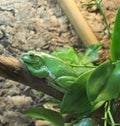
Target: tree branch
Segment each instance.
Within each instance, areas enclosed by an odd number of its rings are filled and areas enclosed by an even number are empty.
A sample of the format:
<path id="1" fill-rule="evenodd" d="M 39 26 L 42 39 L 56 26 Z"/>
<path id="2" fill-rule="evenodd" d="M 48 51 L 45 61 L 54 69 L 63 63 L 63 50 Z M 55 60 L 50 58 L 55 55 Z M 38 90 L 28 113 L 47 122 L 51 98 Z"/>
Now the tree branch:
<path id="1" fill-rule="evenodd" d="M 60 100 L 62 99 L 63 95 L 62 93 L 55 89 L 54 89 L 48 85 L 45 79 L 40 79 L 32 75 L 31 74 L 22 63 L 22 62 L 13 57 L 10 57 L 0 56 L 0 76 L 7 78 L 11 80 L 19 82 L 25 85 L 30 86 L 30 87 L 39 91 L 41 91 L 51 96 L 52 96 L 57 99 Z"/>

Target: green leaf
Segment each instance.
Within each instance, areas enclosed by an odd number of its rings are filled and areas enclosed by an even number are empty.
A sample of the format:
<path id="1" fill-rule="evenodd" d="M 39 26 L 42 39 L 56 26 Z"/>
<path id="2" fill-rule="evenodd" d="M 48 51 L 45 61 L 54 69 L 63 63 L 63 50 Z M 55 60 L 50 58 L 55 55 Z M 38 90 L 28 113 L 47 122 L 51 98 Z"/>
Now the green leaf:
<path id="1" fill-rule="evenodd" d="M 48 121 L 52 123 L 52 125 L 57 126 L 64 126 L 64 120 L 60 113 L 47 109 L 43 108 L 32 108 L 32 109 L 24 111 L 23 114 L 24 114 L 31 117 L 40 118 Z"/>
<path id="2" fill-rule="evenodd" d="M 91 46 L 87 49 L 86 50 L 84 56 L 83 54 L 83 59 L 80 61 L 84 64 L 88 64 L 98 60 L 99 58 L 98 51 L 102 48 L 102 44 L 96 44 L 98 45 L 93 45 Z"/>
<path id="3" fill-rule="evenodd" d="M 113 98 L 115 93 L 116 87 L 114 87 L 115 85 L 114 81 L 117 81 L 114 79 L 116 79 L 114 75 L 113 77 L 113 73 L 114 71 L 115 65 L 110 62 L 106 62 L 104 63 L 97 68 L 95 70 L 91 75 L 88 80 L 88 82 L 86 86 L 87 92 L 88 97 L 92 104 L 92 102 L 95 103 L 93 102 L 103 101 L 101 100 L 105 101 L 110 99 Z M 117 85 L 120 83 L 116 84 Z"/>
<path id="4" fill-rule="evenodd" d="M 64 48 L 57 50 L 52 53 L 51 54 L 51 55 L 59 58 L 63 60 L 63 61 L 69 63 L 67 64 L 72 64 L 76 65 L 74 64 L 78 65 L 80 62 L 80 57 L 81 57 L 74 49 L 69 47 L 70 48 Z"/>
<path id="5" fill-rule="evenodd" d="M 91 105 L 88 99 L 86 91 L 86 83 L 88 78 L 92 72 L 93 71 L 88 71 L 90 72 L 86 72 L 86 73 L 81 75 L 77 81 L 73 85 L 67 93 L 66 91 L 66 94 L 64 96 L 61 107 L 61 113 L 65 113 L 76 114 L 82 115 L 86 113 L 88 114 L 89 113 L 93 111 L 102 105 L 102 103 L 98 103 L 98 104 Z"/>
<path id="6" fill-rule="evenodd" d="M 120 62 L 117 63 L 117 62 L 114 64 L 113 64 L 115 68 L 114 69 L 108 80 L 106 84 L 106 86 L 102 92 L 101 91 L 101 96 L 98 97 L 98 100 L 101 100 L 104 96 L 104 100 L 106 97 L 106 100 L 109 100 L 114 98 L 117 97 L 120 92 Z"/>
<path id="7" fill-rule="evenodd" d="M 89 69 L 93 69 L 94 65 L 91 63 L 93 62 L 97 60 L 98 60 L 99 56 L 98 57 L 98 52 L 101 48 L 102 47 L 101 44 L 97 44 L 99 45 L 93 45 L 88 48 L 85 52 L 85 53 L 81 55 L 76 52 L 73 48 L 63 48 L 59 50 L 57 50 L 50 54 L 53 56 L 57 56 L 56 57 L 61 59 L 72 67 L 77 75 L 79 75 L 85 72 L 91 70 Z"/>
<path id="8" fill-rule="evenodd" d="M 98 45 L 93 45 L 86 49 L 85 53 L 81 55 L 76 52 L 78 51 L 76 51 L 72 48 L 68 47 L 70 48 L 64 48 L 57 50 L 50 54 L 53 56 L 55 56 L 61 59 L 70 64 L 78 65 L 83 64 L 88 64 L 98 60 L 99 57 L 98 52 L 102 47 L 102 45 L 100 44 L 96 44 Z"/>
<path id="9" fill-rule="evenodd" d="M 118 10 L 116 15 L 115 24 L 114 22 L 114 27 L 112 35 L 112 40 L 111 41 L 110 48 L 111 56 L 113 61 L 120 60 L 120 7 L 119 5 Z"/>

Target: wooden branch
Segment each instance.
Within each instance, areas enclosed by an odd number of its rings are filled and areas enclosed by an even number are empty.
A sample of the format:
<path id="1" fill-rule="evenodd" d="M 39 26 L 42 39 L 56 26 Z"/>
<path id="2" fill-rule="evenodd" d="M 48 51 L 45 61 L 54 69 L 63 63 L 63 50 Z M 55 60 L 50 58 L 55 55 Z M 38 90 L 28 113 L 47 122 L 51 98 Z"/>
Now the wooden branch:
<path id="1" fill-rule="evenodd" d="M 63 11 L 70 21 L 73 27 L 82 41 L 85 46 L 85 47 L 89 47 L 89 46 L 94 44 L 98 44 L 98 41 L 96 37 L 90 28 L 88 24 L 84 18 L 76 5 L 77 4 L 73 1 L 75 0 L 57 0 L 63 10 Z"/>
<path id="2" fill-rule="evenodd" d="M 0 56 L 0 76 L 10 79 L 14 81 L 16 81 L 28 86 L 30 86 L 30 87 L 39 91 L 41 91 L 49 95 L 54 97 L 59 100 L 61 100 L 63 96 L 64 95 L 60 92 L 56 90 L 49 86 L 48 85 L 45 79 L 40 79 L 32 75 L 31 74 L 20 61 L 13 57 L 10 57 Z"/>

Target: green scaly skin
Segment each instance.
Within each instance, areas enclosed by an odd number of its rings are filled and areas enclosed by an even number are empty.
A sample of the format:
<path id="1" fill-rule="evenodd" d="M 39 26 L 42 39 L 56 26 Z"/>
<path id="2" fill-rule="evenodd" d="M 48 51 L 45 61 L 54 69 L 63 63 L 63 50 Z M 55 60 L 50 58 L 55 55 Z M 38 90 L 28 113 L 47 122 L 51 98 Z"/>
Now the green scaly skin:
<path id="1" fill-rule="evenodd" d="M 46 78 L 51 85 L 58 90 L 62 92 L 64 92 L 69 89 L 70 86 L 74 83 L 78 76 L 69 64 L 68 64 L 59 58 L 55 57 L 45 53 L 41 52 L 29 51 L 29 52 L 21 56 L 21 58 L 23 61 L 25 65 L 31 73 L 35 76 L 39 78 Z"/>

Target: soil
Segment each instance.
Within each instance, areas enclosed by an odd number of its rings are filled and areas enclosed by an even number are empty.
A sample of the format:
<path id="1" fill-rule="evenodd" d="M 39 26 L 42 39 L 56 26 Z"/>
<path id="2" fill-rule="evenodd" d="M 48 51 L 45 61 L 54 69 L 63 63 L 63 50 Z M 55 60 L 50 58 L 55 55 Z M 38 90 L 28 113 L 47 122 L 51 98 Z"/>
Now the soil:
<path id="1" fill-rule="evenodd" d="M 21 54 L 30 50 L 34 50 L 41 51 L 48 53 L 50 53 L 60 48 L 67 47 L 73 47 L 80 52 L 84 51 L 84 46 L 74 30 L 72 26 L 67 18 L 58 4 L 55 0 L 23 0 L 25 1 L 17 0 L 9 0 L 11 1 L 4 0 L 0 0 L 0 55 L 13 56 L 19 59 Z M 48 124 L 40 120 L 36 120 L 25 116 L 20 112 L 33 107 L 41 107 L 45 101 L 49 101 L 54 98 L 52 98 L 49 96 L 39 93 L 35 90 L 31 89 L 31 88 L 19 83 L 0 77 L 0 90 L 1 88 L 0 95 L 0 126 L 43 126 Z M 104 60 L 109 57 L 109 45 L 110 41 L 105 25 L 103 18 L 98 9 L 95 5 L 87 7 L 81 4 L 90 2 L 90 0 L 75 0 L 76 3 L 93 32 L 96 36 L 99 41 L 104 44 L 104 49 L 106 50 L 100 52 L 101 59 Z M 112 32 L 116 11 L 120 2 L 120 0 L 103 0 L 101 4 L 108 20 L 111 31 Z M 120 112 L 115 115 L 118 115 L 116 120 L 120 122 L 119 114 Z"/>

